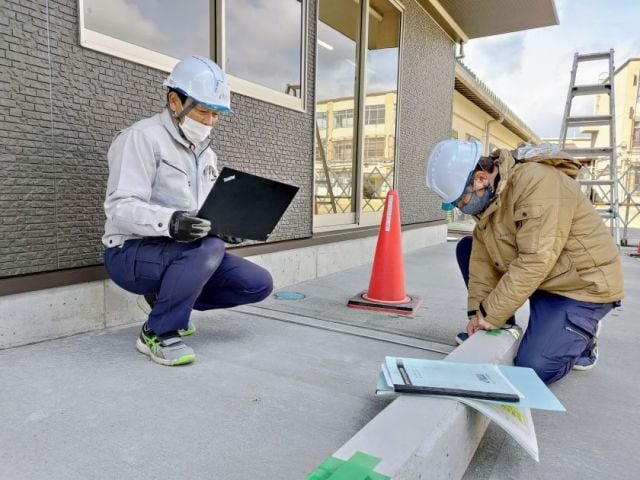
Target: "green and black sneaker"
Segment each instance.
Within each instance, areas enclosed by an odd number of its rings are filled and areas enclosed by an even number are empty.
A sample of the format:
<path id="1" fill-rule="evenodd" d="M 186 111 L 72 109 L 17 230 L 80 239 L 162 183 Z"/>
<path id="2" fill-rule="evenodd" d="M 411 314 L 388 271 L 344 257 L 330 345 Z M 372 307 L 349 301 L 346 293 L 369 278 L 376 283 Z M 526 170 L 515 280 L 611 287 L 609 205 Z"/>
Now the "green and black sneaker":
<path id="1" fill-rule="evenodd" d="M 136 301 L 138 307 L 147 315 L 149 315 L 157 298 L 157 293 L 149 293 L 151 294 L 139 295 Z M 178 334 L 182 337 L 191 335 L 196 332 L 196 328 L 194 324 L 189 321 L 187 328 L 178 330 Z"/>
<path id="2" fill-rule="evenodd" d="M 140 352 L 148 356 L 155 362 L 162 365 L 171 366 L 184 365 L 194 362 L 195 358 L 195 351 L 183 343 L 177 332 L 171 332 L 174 334 L 167 334 L 159 337 L 147 327 L 146 322 L 142 328 L 136 343 L 136 349 Z"/>

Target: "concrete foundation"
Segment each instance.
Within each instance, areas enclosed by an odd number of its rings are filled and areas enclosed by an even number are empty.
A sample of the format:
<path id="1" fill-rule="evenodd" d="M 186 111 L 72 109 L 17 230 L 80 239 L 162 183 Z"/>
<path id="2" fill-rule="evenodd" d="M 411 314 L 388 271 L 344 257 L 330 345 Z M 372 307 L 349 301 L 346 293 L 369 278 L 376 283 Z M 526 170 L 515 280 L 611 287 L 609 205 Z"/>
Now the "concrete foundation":
<path id="1" fill-rule="evenodd" d="M 140 313 L 136 304 L 136 296 L 124 291 L 110 281 L 94 282 L 0 297 L 0 349 L 106 328 L 140 322 Z M 252 261 L 268 269 L 274 278 L 275 289 L 321 277 L 371 262 L 374 254 L 377 237 L 369 237 L 248 257 Z M 403 251 L 407 253 L 445 241 L 447 228 L 445 224 L 410 230 L 403 233 Z"/>

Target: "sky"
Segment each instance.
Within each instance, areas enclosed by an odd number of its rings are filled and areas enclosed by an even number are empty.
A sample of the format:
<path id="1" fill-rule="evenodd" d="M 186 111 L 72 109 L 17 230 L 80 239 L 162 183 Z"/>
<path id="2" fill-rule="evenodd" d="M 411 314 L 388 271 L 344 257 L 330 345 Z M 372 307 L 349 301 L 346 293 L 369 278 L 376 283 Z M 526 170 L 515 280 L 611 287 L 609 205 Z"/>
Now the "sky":
<path id="1" fill-rule="evenodd" d="M 587 53 L 614 50 L 614 67 L 620 66 L 628 59 L 633 57 L 640 58 L 640 0 L 555 0 L 560 25 L 472 40 L 464 48 L 464 62 L 518 116 L 541 137 L 558 137 L 567 96 L 574 53 Z M 606 62 L 579 63 L 577 83 L 596 83 L 604 71 L 608 69 Z M 573 104 L 572 114 L 591 114 L 592 100 L 583 97 Z"/>

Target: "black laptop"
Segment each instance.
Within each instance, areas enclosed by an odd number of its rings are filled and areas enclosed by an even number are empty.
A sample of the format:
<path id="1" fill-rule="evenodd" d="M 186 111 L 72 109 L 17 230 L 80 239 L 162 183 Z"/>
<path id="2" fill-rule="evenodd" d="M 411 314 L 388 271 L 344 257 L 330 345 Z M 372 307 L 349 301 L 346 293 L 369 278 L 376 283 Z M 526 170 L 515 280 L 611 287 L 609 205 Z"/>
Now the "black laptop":
<path id="1" fill-rule="evenodd" d="M 231 236 L 243 239 L 265 241 L 270 235 L 298 191 L 298 187 L 275 181 L 230 168 L 224 167 L 205 201 L 199 211 L 197 216 L 211 221 L 212 229 L 209 235 L 216 236 Z"/>

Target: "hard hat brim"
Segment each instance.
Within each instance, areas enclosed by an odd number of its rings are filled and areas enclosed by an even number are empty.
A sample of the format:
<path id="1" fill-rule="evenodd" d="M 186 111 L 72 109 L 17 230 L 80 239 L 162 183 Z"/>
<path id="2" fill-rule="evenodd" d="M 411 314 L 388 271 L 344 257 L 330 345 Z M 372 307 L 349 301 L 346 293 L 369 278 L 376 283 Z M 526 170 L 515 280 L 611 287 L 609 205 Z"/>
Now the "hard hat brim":
<path id="1" fill-rule="evenodd" d="M 163 85 L 167 88 L 176 91 L 189 98 L 198 104 L 202 105 L 206 108 L 219 112 L 230 113 L 235 113 L 231 108 L 224 105 L 206 103 L 190 95 L 181 89 L 176 87 L 174 87 L 167 85 Z"/>

